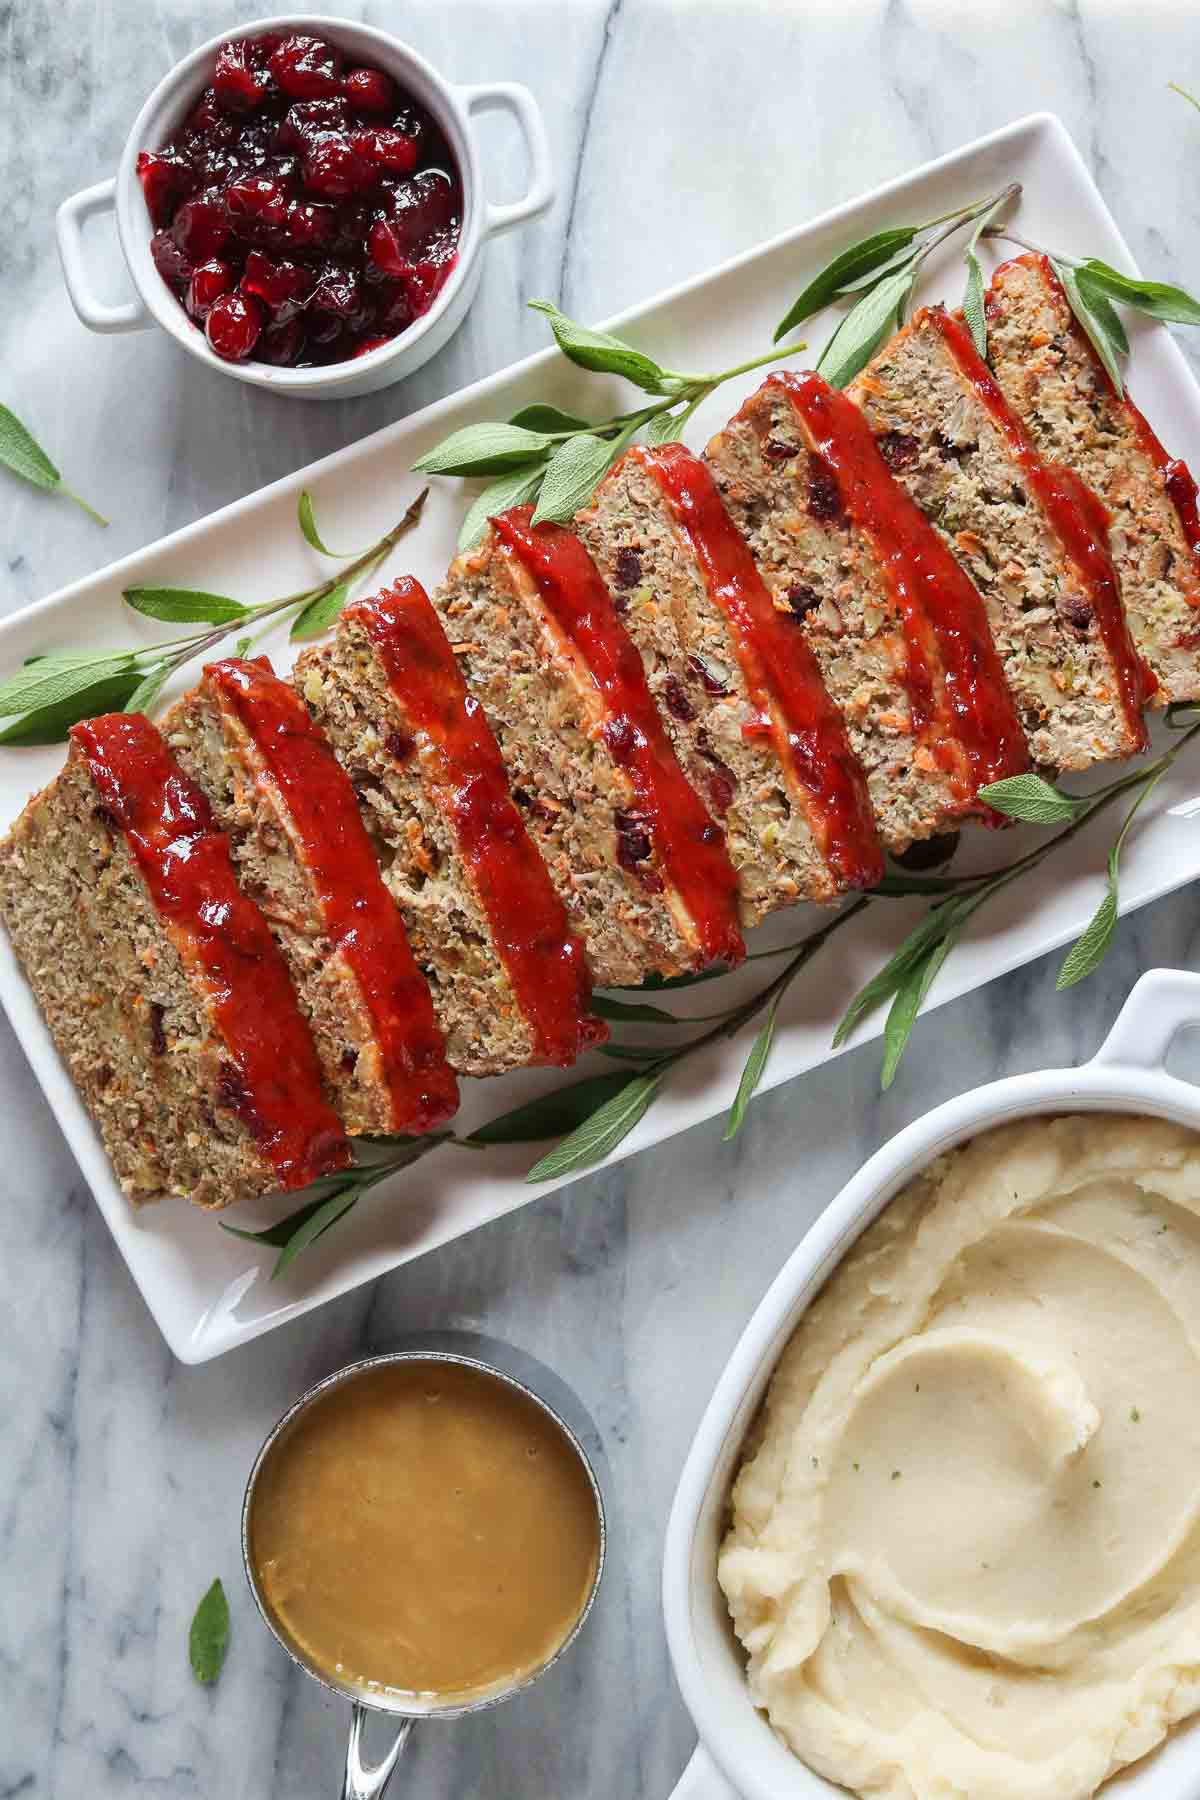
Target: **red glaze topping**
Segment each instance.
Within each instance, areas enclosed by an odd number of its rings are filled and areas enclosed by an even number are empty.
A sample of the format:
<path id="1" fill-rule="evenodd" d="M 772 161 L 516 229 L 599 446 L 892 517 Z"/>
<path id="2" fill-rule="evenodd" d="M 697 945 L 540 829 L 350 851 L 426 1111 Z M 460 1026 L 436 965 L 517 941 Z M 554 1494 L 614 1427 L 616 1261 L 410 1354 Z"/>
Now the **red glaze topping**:
<path id="1" fill-rule="evenodd" d="M 370 638 L 407 720 L 424 739 L 438 785 L 445 792 L 460 854 L 470 868 L 503 966 L 534 1038 L 534 1061 L 566 1067 L 584 1050 L 607 1039 L 607 1026 L 589 1014 L 591 983 L 582 944 L 570 931 L 568 916 L 513 801 L 499 750 L 479 702 L 466 688 L 454 656 L 427 595 L 418 582 L 406 577 L 374 598 L 346 608 L 346 617 L 360 624 Z M 403 762 L 412 751 L 412 741 L 404 737 L 395 745 Z"/>
<path id="2" fill-rule="evenodd" d="M 602 578 L 577 536 L 555 524 L 532 525 L 532 508 L 517 507 L 492 519 L 493 527 L 505 551 L 517 557 L 533 577 L 552 625 L 587 670 L 601 696 L 606 716 L 602 739 L 614 763 L 628 774 L 637 798 L 639 814 L 657 857 L 658 874 L 671 885 L 691 920 L 705 959 L 733 964 L 744 959 L 745 949 L 738 922 L 736 877 L 720 831 L 683 774 L 648 687 L 640 654 L 625 630 Z"/>
<path id="3" fill-rule="evenodd" d="M 1066 466 L 1041 460 L 986 364 L 980 358 L 965 322 L 940 307 L 931 307 L 918 314 L 914 325 L 927 320 L 941 335 L 954 360 L 1004 434 L 1015 460 L 1020 464 L 1081 580 L 1088 587 L 1097 623 L 1115 672 L 1121 704 L 1132 735 L 1134 749 L 1144 749 L 1149 741 L 1141 709 L 1157 682 L 1137 653 L 1131 639 L 1108 544 L 1110 516 L 1098 497 Z"/>
<path id="4" fill-rule="evenodd" d="M 816 843 L 842 888 L 871 888 L 883 877 L 884 865 L 864 775 L 851 747 L 840 715 L 826 691 L 816 659 L 796 622 L 776 609 L 744 539 L 729 519 L 707 466 L 678 443 L 651 450 L 639 448 L 629 451 L 657 480 L 704 573 L 710 596 L 725 616 L 750 699 L 761 717 L 742 728 L 745 738 L 769 743 L 802 796 Z"/>
<path id="5" fill-rule="evenodd" d="M 250 738 L 286 808 L 298 850 L 310 877 L 332 953 L 342 955 L 360 989 L 392 1103 L 391 1131 L 421 1134 L 447 1121 L 458 1108 L 458 1092 L 426 982 L 414 960 L 399 910 L 386 888 L 349 779 L 294 688 L 274 675 L 266 661 L 230 659 L 206 666 L 205 677 L 219 704 L 236 718 Z"/>
<path id="6" fill-rule="evenodd" d="M 816 374 L 782 373 L 770 380 L 784 389 L 835 477 L 847 515 L 872 543 L 902 621 L 905 643 L 904 683 L 909 698 L 913 731 L 965 798 L 972 798 L 981 786 L 1028 768 L 1027 746 L 979 592 L 899 482 L 894 479 L 860 410 Z"/>
<path id="7" fill-rule="evenodd" d="M 229 1056 L 220 1073 L 219 1100 L 239 1115 L 285 1190 L 297 1188 L 348 1164 L 352 1153 L 336 1116 L 324 1099 L 317 1055 L 280 952 L 261 911 L 238 887 L 225 834 L 218 830 L 205 794 L 179 770 L 158 730 L 143 715 L 110 714 L 71 727 L 70 735 L 84 756 L 105 807 L 124 834 L 155 907 L 191 981 L 204 987 L 212 1017 Z"/>

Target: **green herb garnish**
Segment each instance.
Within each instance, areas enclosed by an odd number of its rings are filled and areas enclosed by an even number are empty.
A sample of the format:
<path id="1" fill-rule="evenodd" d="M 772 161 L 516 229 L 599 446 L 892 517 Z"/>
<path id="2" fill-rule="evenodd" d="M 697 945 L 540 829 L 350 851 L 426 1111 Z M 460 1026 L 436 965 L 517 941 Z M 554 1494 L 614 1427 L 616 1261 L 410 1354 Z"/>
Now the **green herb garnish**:
<path id="1" fill-rule="evenodd" d="M 214 1683 L 221 1672 L 227 1649 L 230 1618 L 228 1602 L 220 1578 L 215 1579 L 197 1606 L 189 1631 L 189 1656 L 192 1670 L 198 1681 L 207 1685 Z"/>
<path id="2" fill-rule="evenodd" d="M 0 463 L 22 479 L 44 491 L 57 493 L 71 500 L 99 525 L 106 528 L 110 522 L 66 485 L 57 468 L 20 419 L 7 407 L 0 403 Z"/>

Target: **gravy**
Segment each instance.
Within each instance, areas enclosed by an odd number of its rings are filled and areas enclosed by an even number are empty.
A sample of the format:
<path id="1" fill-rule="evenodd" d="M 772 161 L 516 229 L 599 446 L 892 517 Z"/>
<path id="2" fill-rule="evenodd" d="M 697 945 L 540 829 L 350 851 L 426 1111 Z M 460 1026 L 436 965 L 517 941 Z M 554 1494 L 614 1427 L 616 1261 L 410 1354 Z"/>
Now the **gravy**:
<path id="1" fill-rule="evenodd" d="M 254 1486 L 249 1525 L 250 1558 L 264 1602 L 303 1660 L 337 1683 L 465 1703 L 543 1667 L 570 1633 L 588 1600 L 599 1564 L 600 1534 L 596 1500 L 586 1469 L 552 1417 L 506 1382 L 467 1365 L 416 1360 L 383 1364 L 335 1385 L 306 1408 L 268 1453 Z"/>

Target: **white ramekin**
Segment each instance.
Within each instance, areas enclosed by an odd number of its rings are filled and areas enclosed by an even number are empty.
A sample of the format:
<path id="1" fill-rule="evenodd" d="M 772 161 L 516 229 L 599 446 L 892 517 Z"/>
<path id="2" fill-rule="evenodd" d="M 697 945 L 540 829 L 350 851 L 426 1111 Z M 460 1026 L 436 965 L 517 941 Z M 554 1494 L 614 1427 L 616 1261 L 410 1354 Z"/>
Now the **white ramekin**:
<path id="1" fill-rule="evenodd" d="M 379 389 L 412 374 L 445 344 L 462 321 L 478 288 L 486 240 L 546 210 L 553 198 L 551 158 L 541 111 L 529 90 L 516 82 L 455 86 L 445 81 L 422 57 L 388 33 L 352 21 L 304 15 L 282 15 L 257 20 L 210 39 L 177 64 L 151 93 L 132 126 L 116 175 L 63 201 L 56 218 L 58 246 L 67 290 L 81 322 L 98 332 L 135 331 L 157 322 L 190 354 L 238 381 L 301 398 L 342 398 Z M 137 152 L 164 144 L 210 82 L 216 50 L 226 40 L 269 32 L 306 32 L 326 37 L 346 53 L 347 60 L 380 66 L 429 111 L 443 132 L 459 166 L 463 190 L 463 216 L 457 264 L 428 312 L 393 341 L 359 358 L 314 369 L 277 368 L 261 362 L 230 363 L 216 356 L 161 278 L 149 253 L 152 225 L 136 173 Z M 472 117 L 489 109 L 511 112 L 525 140 L 530 170 L 528 192 L 509 204 L 487 201 Z M 91 215 L 114 211 L 119 238 L 138 298 L 119 305 L 105 304 L 93 295 L 83 255 L 82 226 Z"/>
<path id="2" fill-rule="evenodd" d="M 832 1202 L 780 1273 L 751 1318 L 706 1409 L 683 1470 L 668 1525 L 662 1574 L 665 1621 L 675 1674 L 702 1741 L 674 1793 L 678 1800 L 845 1800 L 845 1791 L 813 1773 L 786 1749 L 751 1702 L 740 1652 L 716 1578 L 717 1551 L 725 1528 L 729 1489 L 744 1438 L 778 1359 L 802 1314 L 841 1257 L 898 1191 L 937 1155 L 988 1128 L 1028 1115 L 1092 1110 L 1143 1113 L 1200 1129 L 1200 1089 L 1166 1072 L 1166 1059 L 1173 1039 L 1183 1028 L 1200 1026 L 1200 974 L 1158 969 L 1140 978 L 1098 1054 L 1082 1068 L 1028 1074 L 992 1083 L 949 1101 L 901 1132 L 875 1154 Z M 1200 1732 L 1194 1724 L 1175 1731 L 1162 1750 L 1124 1775 L 1119 1785 L 1122 1800 L 1175 1800 L 1200 1791 Z"/>

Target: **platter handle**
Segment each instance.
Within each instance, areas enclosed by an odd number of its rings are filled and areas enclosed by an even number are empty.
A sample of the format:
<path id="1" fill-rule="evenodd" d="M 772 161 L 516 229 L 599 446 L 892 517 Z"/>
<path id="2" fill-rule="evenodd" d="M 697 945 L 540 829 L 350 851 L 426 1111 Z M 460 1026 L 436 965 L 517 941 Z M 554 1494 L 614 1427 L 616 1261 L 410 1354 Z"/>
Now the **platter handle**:
<path id="1" fill-rule="evenodd" d="M 1134 986 L 1090 1067 L 1115 1066 L 1163 1072 L 1170 1047 L 1179 1030 L 1189 1025 L 1200 1026 L 1200 974 L 1182 970 L 1158 969 L 1145 973 Z"/>
<path id="2" fill-rule="evenodd" d="M 411 1732 L 413 1720 L 407 1717 L 401 1721 L 389 1751 L 379 1764 L 365 1765 L 362 1759 L 362 1732 L 370 1710 L 356 1701 L 353 1705 L 347 1750 L 345 1774 L 341 1800 L 381 1800 Z"/>
<path id="3" fill-rule="evenodd" d="M 514 117 L 525 143 L 529 165 L 529 185 L 523 197 L 508 203 L 486 203 L 485 236 L 494 236 L 546 210 L 554 199 L 553 164 L 546 130 L 540 107 L 530 90 L 520 83 L 503 82 L 458 87 L 457 95 L 468 114 L 496 110 L 508 112 Z"/>
<path id="4" fill-rule="evenodd" d="M 741 1800 L 736 1791 L 719 1771 L 702 1745 L 698 1745 L 671 1796 L 671 1800 Z"/>
<path id="5" fill-rule="evenodd" d="M 154 322 L 140 298 L 116 305 L 105 303 L 94 297 L 86 267 L 81 230 L 87 219 L 96 214 L 114 212 L 116 181 L 111 178 L 70 196 L 59 206 L 56 216 L 56 238 L 65 284 L 72 304 L 81 322 L 95 332 L 108 333 L 142 330 Z"/>

